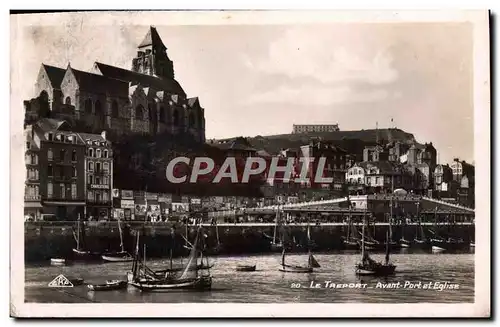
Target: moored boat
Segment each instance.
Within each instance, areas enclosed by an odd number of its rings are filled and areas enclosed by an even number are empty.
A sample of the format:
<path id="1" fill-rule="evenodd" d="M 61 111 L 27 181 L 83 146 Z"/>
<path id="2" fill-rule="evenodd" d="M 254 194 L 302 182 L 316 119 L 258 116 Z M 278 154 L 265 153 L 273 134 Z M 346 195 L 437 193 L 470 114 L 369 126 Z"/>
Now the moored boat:
<path id="1" fill-rule="evenodd" d="M 87 286 L 90 292 L 91 291 L 108 291 L 124 289 L 127 287 L 127 281 L 115 280 L 108 280 L 110 281 L 106 281 L 106 283 L 102 284 L 88 284 Z"/>
<path id="2" fill-rule="evenodd" d="M 365 227 L 365 222 L 363 225 L 363 233 L 361 248 L 362 259 L 360 263 L 356 264 L 355 269 L 355 275 L 389 276 L 395 273 L 396 266 L 390 263 L 390 248 L 389 233 L 386 234 L 386 252 L 385 263 L 376 262 L 376 261 L 370 258 L 367 251 L 365 251 L 364 237 Z"/>
<path id="3" fill-rule="evenodd" d="M 255 271 L 256 269 L 256 265 L 238 264 L 236 267 L 236 271 L 247 272 Z"/>
<path id="4" fill-rule="evenodd" d="M 285 263 L 286 247 L 283 246 L 281 267 L 278 270 L 282 272 L 301 273 L 309 273 L 313 272 L 314 268 L 318 268 L 321 267 L 314 257 L 311 252 L 310 244 L 312 244 L 311 240 L 310 231 L 310 227 L 308 224 L 307 228 L 308 250 L 308 266 L 290 265 Z"/>
<path id="5" fill-rule="evenodd" d="M 119 218 L 118 220 L 118 225 L 120 237 L 120 251 L 103 254 L 101 257 L 104 261 L 111 262 L 130 262 L 134 260 L 133 256 L 125 250 L 124 245 L 123 238 L 123 234 L 121 226 L 121 222 Z"/>
<path id="6" fill-rule="evenodd" d="M 66 263 L 66 259 L 62 258 L 51 258 L 50 260 L 51 264 L 56 265 L 65 265 Z"/>

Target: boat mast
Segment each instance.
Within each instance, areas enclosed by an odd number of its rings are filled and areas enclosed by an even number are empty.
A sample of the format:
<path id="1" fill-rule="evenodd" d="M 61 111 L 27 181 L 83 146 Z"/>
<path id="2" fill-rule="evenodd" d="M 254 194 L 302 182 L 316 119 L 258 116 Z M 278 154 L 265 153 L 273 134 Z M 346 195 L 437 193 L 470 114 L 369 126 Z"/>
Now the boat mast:
<path id="1" fill-rule="evenodd" d="M 364 260 L 365 256 L 365 233 L 366 217 L 367 216 L 363 215 L 363 219 L 362 234 L 362 244 L 361 248 L 362 260 Z"/>
<path id="2" fill-rule="evenodd" d="M 347 235 L 347 242 L 351 241 L 350 240 L 351 228 L 351 206 L 350 202 L 349 195 L 347 196 L 348 210 L 349 210 L 348 217 Z"/>
<path id="3" fill-rule="evenodd" d="M 391 188 L 390 203 L 390 207 L 389 226 L 389 240 L 392 241 L 392 224 L 393 210 L 393 206 L 394 188 L 394 175 L 391 175 Z"/>
<path id="4" fill-rule="evenodd" d="M 387 231 L 386 236 L 386 249 L 385 264 L 387 265 L 389 262 L 389 254 L 390 250 L 389 241 L 389 234 Z"/>
<path id="5" fill-rule="evenodd" d="M 273 244 L 276 244 L 277 228 L 278 223 L 279 207 L 277 207 L 275 218 L 274 232 L 273 237 Z"/>
<path id="6" fill-rule="evenodd" d="M 81 227 L 80 223 L 81 225 L 80 215 L 78 215 L 77 232 L 77 240 L 76 238 L 77 246 L 77 250 L 80 250 L 80 237 L 81 231 Z"/>
<path id="7" fill-rule="evenodd" d="M 124 252 L 124 247 L 122 231 L 121 227 L 120 218 L 118 218 L 118 225 L 120 237 L 120 242 L 121 252 Z"/>

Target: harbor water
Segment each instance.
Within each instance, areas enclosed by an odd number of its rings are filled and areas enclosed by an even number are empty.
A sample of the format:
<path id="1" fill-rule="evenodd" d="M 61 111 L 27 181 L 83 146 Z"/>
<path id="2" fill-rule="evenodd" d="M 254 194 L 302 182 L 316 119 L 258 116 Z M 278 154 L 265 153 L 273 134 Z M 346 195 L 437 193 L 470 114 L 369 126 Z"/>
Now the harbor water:
<path id="1" fill-rule="evenodd" d="M 236 256 L 210 258 L 215 265 L 211 270 L 213 278 L 212 290 L 203 292 L 189 291 L 154 292 L 142 292 L 129 285 L 126 290 L 95 292 L 88 291 L 86 284 L 104 283 L 108 279 L 126 279 L 126 273 L 131 269 L 131 263 L 74 263 L 66 266 L 34 265 L 27 265 L 25 271 L 25 301 L 44 303 L 85 303 L 92 302 L 115 303 L 247 303 L 285 303 L 289 302 L 306 303 L 453 303 L 474 302 L 474 253 L 441 253 L 437 254 L 402 250 L 391 255 L 391 261 L 397 266 L 395 275 L 388 277 L 357 277 L 353 269 L 360 258 L 359 252 L 318 253 L 315 257 L 322 267 L 309 274 L 282 273 L 278 271 L 281 260 L 281 254 L 236 257 Z M 85 284 L 70 288 L 56 288 L 47 286 L 60 273 L 69 278 L 83 278 Z M 307 261 L 307 254 L 287 255 L 287 264 L 306 265 Z M 257 270 L 253 272 L 239 272 L 235 270 L 236 264 L 257 264 Z M 152 269 L 161 269 L 167 267 L 167 260 L 152 260 L 147 263 Z M 385 255 L 381 253 L 371 256 L 377 260 L 383 261 Z"/>

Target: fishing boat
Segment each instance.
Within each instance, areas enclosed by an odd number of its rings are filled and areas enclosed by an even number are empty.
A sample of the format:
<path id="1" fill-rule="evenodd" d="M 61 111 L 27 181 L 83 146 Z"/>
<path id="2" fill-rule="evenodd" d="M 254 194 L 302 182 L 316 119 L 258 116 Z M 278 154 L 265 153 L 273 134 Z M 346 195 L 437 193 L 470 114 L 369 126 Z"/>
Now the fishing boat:
<path id="1" fill-rule="evenodd" d="M 81 227 L 82 223 L 79 215 L 78 217 L 77 224 L 77 232 L 73 231 L 73 235 L 75 239 L 76 243 L 76 248 L 71 249 L 73 250 L 74 259 L 79 260 L 91 260 L 99 258 L 99 254 L 90 251 L 85 248 L 85 235 L 84 228 Z"/>
<path id="2" fill-rule="evenodd" d="M 422 249 L 430 247 L 429 246 L 429 240 L 427 240 L 422 223 L 420 215 L 418 218 L 418 225 L 415 238 L 414 237 L 413 245 L 414 247 Z"/>
<path id="3" fill-rule="evenodd" d="M 255 265 L 242 264 L 238 264 L 236 267 L 236 271 L 245 272 L 251 272 L 256 270 L 256 265 L 254 264 Z"/>
<path id="4" fill-rule="evenodd" d="M 365 249 L 364 238 L 365 226 L 365 222 L 363 225 L 363 235 L 361 245 L 361 262 L 355 266 L 355 271 L 356 275 L 386 276 L 394 274 L 396 266 L 390 263 L 390 249 L 389 234 L 387 231 L 386 238 L 386 250 L 385 263 L 381 263 L 376 261 L 371 258 L 368 253 Z"/>
<path id="5" fill-rule="evenodd" d="M 281 266 L 278 270 L 284 272 L 301 273 L 309 273 L 313 272 L 314 268 L 318 268 L 321 267 L 317 261 L 314 257 L 311 252 L 311 243 L 310 228 L 309 223 L 307 227 L 308 250 L 308 265 L 306 266 L 292 265 L 286 264 L 285 256 L 286 254 L 286 247 L 283 247 L 282 254 L 282 259 Z"/>
<path id="6" fill-rule="evenodd" d="M 275 222 L 274 227 L 273 236 L 271 237 L 264 233 L 265 236 L 271 239 L 270 245 L 271 251 L 276 252 L 281 251 L 283 248 L 283 244 L 282 239 L 278 239 L 278 232 L 279 222 L 280 218 L 279 209 L 276 210 L 275 218 Z"/>
<path id="7" fill-rule="evenodd" d="M 394 175 L 392 175 L 391 180 L 391 193 L 392 191 L 390 198 L 390 211 L 388 219 L 389 232 L 388 236 L 390 237 L 386 238 L 385 244 L 387 248 L 388 245 L 391 249 L 397 249 L 401 247 L 400 242 L 397 242 L 393 240 L 393 232 L 392 228 L 393 218 L 393 211 L 394 205 L 393 201 L 395 194 L 400 194 L 401 191 L 404 194 L 408 193 L 402 189 L 394 190 Z"/>
<path id="8" fill-rule="evenodd" d="M 151 273 L 146 264 L 146 248 L 144 245 L 144 252 L 143 263 L 140 262 L 137 247 L 136 250 L 136 256 L 133 264 L 132 271 L 129 275 L 129 284 L 142 291 L 170 291 L 183 289 L 206 290 L 211 289 L 212 279 L 209 269 L 198 269 L 198 259 L 207 261 L 206 266 L 208 266 L 208 258 L 204 256 L 204 233 L 202 236 L 201 224 L 197 231 L 196 237 L 194 241 L 186 264 L 181 272 L 174 272 L 170 271 L 161 277 Z M 171 258 L 171 268 L 172 266 L 172 256 Z"/>
<path id="9" fill-rule="evenodd" d="M 349 209 L 348 222 L 347 229 L 347 233 L 345 238 L 343 238 L 343 244 L 345 249 L 358 249 L 359 247 L 359 239 L 353 235 L 357 234 L 355 227 L 352 222 L 351 207 L 348 197 Z"/>
<path id="10" fill-rule="evenodd" d="M 107 253 L 101 256 L 104 261 L 111 262 L 129 262 L 133 261 L 133 256 L 124 249 L 123 234 L 123 232 L 121 226 L 121 222 L 119 218 L 118 220 L 118 225 L 120 237 L 120 246 L 121 250 L 117 252 L 109 253 Z"/>
<path id="11" fill-rule="evenodd" d="M 116 280 L 109 280 L 105 282 L 107 283 L 101 284 L 88 284 L 87 286 L 90 292 L 91 291 L 107 291 L 118 290 L 127 288 L 128 283 L 126 282 L 128 281 Z"/>
<path id="12" fill-rule="evenodd" d="M 399 244 L 400 248 L 404 249 L 412 247 L 411 246 L 411 241 L 406 239 L 405 238 L 405 233 L 406 219 L 401 227 L 401 239 L 399 240 Z"/>
<path id="13" fill-rule="evenodd" d="M 71 283 L 74 286 L 78 286 L 83 285 L 84 281 L 84 280 L 85 279 L 77 277 L 79 278 L 68 278 L 68 279 Z"/>

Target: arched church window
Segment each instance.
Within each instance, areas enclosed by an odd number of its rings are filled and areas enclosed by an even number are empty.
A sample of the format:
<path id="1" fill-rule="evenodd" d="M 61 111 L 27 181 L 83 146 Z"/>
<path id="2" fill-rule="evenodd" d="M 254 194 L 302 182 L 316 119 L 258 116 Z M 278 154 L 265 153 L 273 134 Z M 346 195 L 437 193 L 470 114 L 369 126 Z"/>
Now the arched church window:
<path id="1" fill-rule="evenodd" d="M 119 116 L 118 104 L 116 100 L 114 100 L 113 99 L 111 109 L 113 119 L 114 118 L 118 118 Z"/>
<path id="2" fill-rule="evenodd" d="M 135 119 L 142 120 L 144 119 L 144 107 L 140 104 L 136 106 L 135 113 Z"/>
<path id="3" fill-rule="evenodd" d="M 162 105 L 160 108 L 160 121 L 164 123 L 166 123 L 166 118 L 165 109 Z"/>
<path id="4" fill-rule="evenodd" d="M 71 105 L 71 99 L 68 95 L 68 97 L 66 97 L 65 102 L 66 105 Z"/>
<path id="5" fill-rule="evenodd" d="M 193 113 L 190 113 L 189 116 L 189 127 L 192 128 L 196 126 L 194 126 L 195 124 L 195 118 Z"/>
<path id="6" fill-rule="evenodd" d="M 173 125 L 175 126 L 179 126 L 179 114 L 178 110 L 174 110 L 173 115 Z"/>
<path id="7" fill-rule="evenodd" d="M 85 102 L 84 106 L 85 108 L 85 112 L 89 114 L 92 113 L 92 100 L 90 99 L 86 99 Z"/>

